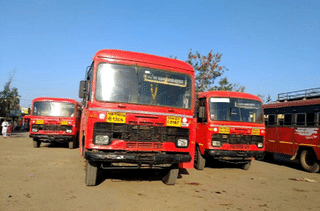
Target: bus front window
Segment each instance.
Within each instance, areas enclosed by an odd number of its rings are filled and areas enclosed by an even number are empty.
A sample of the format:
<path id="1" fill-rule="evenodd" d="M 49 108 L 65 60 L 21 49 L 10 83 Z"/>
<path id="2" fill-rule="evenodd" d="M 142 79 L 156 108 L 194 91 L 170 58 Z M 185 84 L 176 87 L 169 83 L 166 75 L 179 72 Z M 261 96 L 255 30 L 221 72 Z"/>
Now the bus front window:
<path id="1" fill-rule="evenodd" d="M 192 101 L 192 80 L 190 75 L 170 71 L 131 66 L 123 65 L 102 63 L 98 66 L 96 84 L 95 97 L 98 101 L 117 102 L 137 104 L 150 105 L 165 106 L 189 109 L 191 109 Z"/>
<path id="2" fill-rule="evenodd" d="M 38 101 L 40 102 L 34 102 L 33 107 L 33 115 L 36 116 L 43 116 L 62 117 L 73 117 L 74 115 L 75 109 L 75 105 L 71 103 L 59 102 L 55 102 L 47 101 L 49 102 L 42 101 Z"/>
<path id="3" fill-rule="evenodd" d="M 258 123 L 262 123 L 263 121 L 263 116 L 261 103 L 258 101 L 245 99 L 231 98 L 212 98 L 214 97 L 210 98 L 210 117 L 212 120 L 229 121 L 251 122 Z"/>

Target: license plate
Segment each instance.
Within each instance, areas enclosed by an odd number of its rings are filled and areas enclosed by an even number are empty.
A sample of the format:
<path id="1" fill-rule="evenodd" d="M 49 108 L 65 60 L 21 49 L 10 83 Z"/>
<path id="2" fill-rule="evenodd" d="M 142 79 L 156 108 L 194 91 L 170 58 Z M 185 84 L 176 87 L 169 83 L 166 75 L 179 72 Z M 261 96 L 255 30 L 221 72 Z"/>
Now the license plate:
<path id="1" fill-rule="evenodd" d="M 240 144 L 231 144 L 230 148 L 232 149 L 243 150 L 248 150 L 249 148 L 249 146 L 248 145 Z"/>
<path id="2" fill-rule="evenodd" d="M 62 125 L 67 125 L 68 123 L 68 121 L 67 120 L 63 120 L 59 123 Z"/>
<path id="3" fill-rule="evenodd" d="M 224 134 L 230 134 L 230 127 L 219 127 L 219 133 Z"/>
<path id="4" fill-rule="evenodd" d="M 36 124 L 44 124 L 44 120 L 36 120 Z"/>
<path id="5" fill-rule="evenodd" d="M 126 113 L 116 112 L 107 112 L 107 116 L 106 120 L 107 122 L 116 123 L 126 123 Z"/>
<path id="6" fill-rule="evenodd" d="M 252 129 L 252 131 L 251 135 L 260 135 L 260 129 Z"/>
<path id="7" fill-rule="evenodd" d="M 181 117 L 169 116 L 167 116 L 166 123 L 167 126 L 181 127 Z"/>

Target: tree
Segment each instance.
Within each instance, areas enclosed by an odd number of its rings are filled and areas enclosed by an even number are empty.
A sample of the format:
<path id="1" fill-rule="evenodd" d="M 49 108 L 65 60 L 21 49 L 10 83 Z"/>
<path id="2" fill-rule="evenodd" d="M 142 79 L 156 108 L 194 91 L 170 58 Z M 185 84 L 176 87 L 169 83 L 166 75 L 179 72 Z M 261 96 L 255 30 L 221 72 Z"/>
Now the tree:
<path id="1" fill-rule="evenodd" d="M 6 83 L 4 87 L 4 90 L 0 92 L 0 116 L 4 116 L 8 117 L 9 115 L 9 111 L 15 108 L 17 108 L 18 105 L 19 107 L 20 97 L 21 97 L 18 93 L 18 89 L 14 87 L 15 88 L 10 89 L 10 86 L 13 80 L 13 77 L 15 73 L 15 69 L 14 72 L 10 75 L 9 79 Z"/>
<path id="2" fill-rule="evenodd" d="M 200 92 L 214 90 L 222 90 L 235 91 L 244 92 L 245 87 L 238 85 L 240 84 L 235 84 L 229 83 L 227 77 L 223 78 L 219 81 L 219 86 L 213 86 L 214 82 L 215 82 L 216 78 L 220 77 L 225 71 L 229 70 L 224 66 L 219 65 L 221 60 L 222 54 L 218 53 L 214 54 L 210 51 L 207 56 L 201 56 L 199 52 L 193 53 L 191 48 L 189 53 L 187 62 L 194 68 L 195 72 L 195 86 L 196 92 Z"/>

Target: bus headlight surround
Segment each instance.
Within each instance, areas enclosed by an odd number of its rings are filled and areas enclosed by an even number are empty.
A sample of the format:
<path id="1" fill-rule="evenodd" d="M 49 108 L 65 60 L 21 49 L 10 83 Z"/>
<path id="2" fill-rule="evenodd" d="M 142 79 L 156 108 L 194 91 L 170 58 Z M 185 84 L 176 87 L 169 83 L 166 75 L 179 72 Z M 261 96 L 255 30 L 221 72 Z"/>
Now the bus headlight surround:
<path id="1" fill-rule="evenodd" d="M 107 135 L 96 135 L 95 138 L 95 144 L 98 145 L 108 145 L 110 142 L 110 137 Z"/>
<path id="2" fill-rule="evenodd" d="M 212 141 L 212 146 L 215 147 L 220 147 L 221 146 L 221 142 L 219 141 Z"/>
<path id="3" fill-rule="evenodd" d="M 72 129 L 66 129 L 66 133 L 72 133 Z"/>
<path id="4" fill-rule="evenodd" d="M 188 147 L 188 140 L 187 139 L 179 138 L 177 141 L 177 147 L 184 147 L 184 148 Z"/>

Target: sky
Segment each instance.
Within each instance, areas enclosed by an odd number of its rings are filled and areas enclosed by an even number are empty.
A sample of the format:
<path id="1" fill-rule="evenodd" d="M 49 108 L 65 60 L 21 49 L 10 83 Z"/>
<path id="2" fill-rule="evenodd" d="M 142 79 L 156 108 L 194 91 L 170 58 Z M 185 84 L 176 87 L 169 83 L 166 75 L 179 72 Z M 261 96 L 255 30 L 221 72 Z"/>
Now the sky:
<path id="1" fill-rule="evenodd" d="M 320 87 L 320 1 L 316 0 L 199 0 L 195 1 L 183 0 L 81 0 L 74 1 L 63 0 L 0 0 L 0 91 L 3 89 L 10 76 L 14 75 L 11 87 L 16 87 L 21 97 L 20 107 L 30 106 L 32 99 L 43 96 L 52 97 L 66 97 L 78 100 L 79 81 L 84 79 L 86 68 L 91 64 L 93 55 L 100 49 L 118 49 L 145 53 L 168 57 L 172 56 L 185 62 L 191 49 L 205 55 L 210 51 L 222 54 L 221 65 L 229 69 L 221 76 L 228 78 L 229 82 L 245 86 L 245 92 L 257 95 L 269 96 L 276 101 L 278 93 Z"/>

